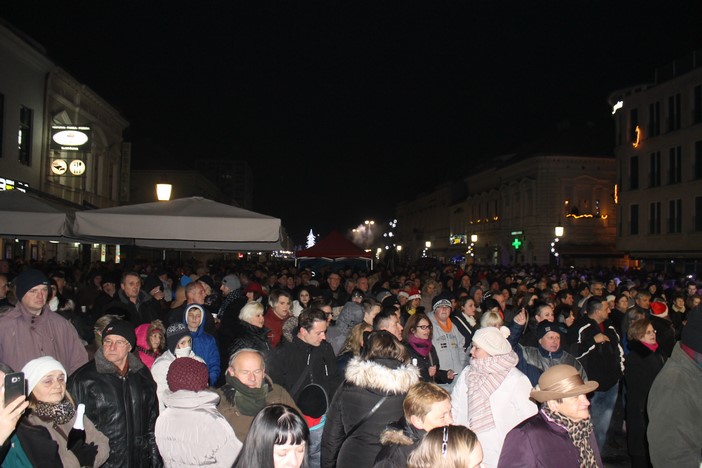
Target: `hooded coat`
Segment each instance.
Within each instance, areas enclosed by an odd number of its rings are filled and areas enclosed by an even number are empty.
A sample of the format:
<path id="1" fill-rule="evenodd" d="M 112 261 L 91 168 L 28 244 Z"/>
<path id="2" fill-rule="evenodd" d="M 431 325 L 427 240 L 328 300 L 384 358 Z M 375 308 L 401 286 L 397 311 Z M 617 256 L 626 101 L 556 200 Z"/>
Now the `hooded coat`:
<path id="1" fill-rule="evenodd" d="M 206 312 L 203 309 L 197 331 L 190 331 L 192 342 L 192 350 L 196 355 L 201 357 L 207 365 L 209 377 L 209 385 L 214 386 L 219 378 L 221 369 L 221 365 L 220 356 L 217 344 L 213 336 L 205 332 L 205 322 L 204 317 Z M 183 323 L 188 327 L 187 316 L 183 318 Z"/>
<path id="2" fill-rule="evenodd" d="M 380 441 L 382 448 L 376 457 L 373 468 L 406 468 L 408 459 L 411 452 L 418 446 L 422 439 L 426 434 L 425 430 L 417 429 L 403 418 L 401 420 L 391 424 L 380 434 Z"/>
<path id="3" fill-rule="evenodd" d="M 168 370 L 173 361 L 177 358 L 170 350 L 166 350 L 166 352 L 156 359 L 150 370 L 153 378 L 157 386 L 157 395 L 159 403 L 159 413 L 165 409 L 164 399 L 166 391 L 168 391 L 167 376 Z M 198 356 L 191 350 L 187 357 L 192 358 L 204 363 L 204 360 Z"/>
<path id="4" fill-rule="evenodd" d="M 165 347 L 165 333 L 166 331 L 163 325 L 160 321 L 155 321 L 151 323 L 139 325 L 135 330 L 137 348 L 139 357 L 149 370 L 156 359 L 162 354 Z M 163 347 L 157 355 L 151 349 L 149 341 L 149 336 L 155 331 L 159 331 L 162 337 L 162 343 Z"/>
<path id="5" fill-rule="evenodd" d="M 175 392 L 168 391 L 164 398 L 167 407 L 156 421 L 155 432 L 156 441 L 166 467 L 180 468 L 205 466 L 227 468 L 231 467 L 243 445 L 236 437 L 233 429 L 216 408 L 220 397 L 215 393 L 207 390 L 198 392 L 187 390 L 179 390 Z"/>
<path id="6" fill-rule="evenodd" d="M 352 328 L 363 321 L 363 310 L 361 305 L 351 301 L 345 304 L 340 313 L 336 321 L 336 325 L 328 328 L 326 340 L 331 344 L 335 354 L 338 354 Z"/>
<path id="7" fill-rule="evenodd" d="M 355 468 L 372 466 L 377 454 L 381 451 L 380 435 L 389 421 L 395 421 L 402 417 L 404 397 L 411 386 L 419 381 L 419 373 L 416 367 L 388 359 L 367 361 L 357 357 L 351 360 L 346 371 L 346 382 L 335 394 L 328 412 L 322 440 L 321 466 L 325 468 Z M 371 417 L 365 421 L 352 434 L 348 433 L 358 422 L 363 419 L 383 396 L 387 398 Z"/>

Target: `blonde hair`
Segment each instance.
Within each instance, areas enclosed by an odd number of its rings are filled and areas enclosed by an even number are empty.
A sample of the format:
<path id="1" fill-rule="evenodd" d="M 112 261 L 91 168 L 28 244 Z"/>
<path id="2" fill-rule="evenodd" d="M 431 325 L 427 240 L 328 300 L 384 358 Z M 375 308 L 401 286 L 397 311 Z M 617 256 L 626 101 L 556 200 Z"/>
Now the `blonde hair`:
<path id="1" fill-rule="evenodd" d="M 491 327 L 495 327 L 500 328 L 503 324 L 503 320 L 498 312 L 496 308 L 491 309 L 483 314 L 480 320 L 480 328 Z"/>
<path id="2" fill-rule="evenodd" d="M 249 301 L 242 307 L 239 313 L 239 319 L 248 323 L 256 316 L 263 313 L 264 309 L 263 305 L 259 302 L 255 301 Z"/>
<path id="3" fill-rule="evenodd" d="M 446 390 L 434 383 L 420 381 L 410 388 L 403 402 L 403 412 L 406 420 L 409 421 L 410 417 L 414 415 L 422 421 L 431 410 L 433 404 L 449 400 L 450 402 L 451 396 Z"/>
<path id="4" fill-rule="evenodd" d="M 372 326 L 365 322 L 361 322 L 353 327 L 349 333 L 342 347 L 338 353 L 340 355 L 350 351 L 355 356 L 360 356 L 363 345 L 363 332 L 372 330 Z"/>
<path id="5" fill-rule="evenodd" d="M 469 468 L 472 454 L 476 447 L 480 447 L 477 437 L 471 430 L 463 426 L 450 425 L 432 429 L 409 456 L 407 464 L 407 468 Z M 446 447 L 442 447 L 446 439 Z"/>

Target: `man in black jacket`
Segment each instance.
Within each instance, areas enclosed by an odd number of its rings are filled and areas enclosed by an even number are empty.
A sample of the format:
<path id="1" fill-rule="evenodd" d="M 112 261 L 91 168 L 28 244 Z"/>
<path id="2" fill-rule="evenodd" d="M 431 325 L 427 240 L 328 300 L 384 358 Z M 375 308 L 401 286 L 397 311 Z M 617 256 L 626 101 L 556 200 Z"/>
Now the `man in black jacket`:
<path id="1" fill-rule="evenodd" d="M 266 367 L 270 376 L 274 382 L 284 387 L 296 401 L 301 391 L 307 384 L 314 383 L 318 384 L 324 388 L 330 401 L 342 379 L 338 372 L 334 351 L 330 344 L 326 342 L 326 332 L 328 325 L 325 313 L 319 309 L 311 308 L 302 312 L 298 318 L 299 330 L 291 343 L 283 340 L 280 346 L 275 348 L 274 352 L 269 354 Z"/>
<path id="2" fill-rule="evenodd" d="M 155 443 L 154 434 L 155 423 L 158 416 L 158 402 L 156 394 L 156 385 L 148 369 L 132 351 L 136 344 L 136 338 L 133 328 L 125 321 L 116 320 L 107 325 L 102 334 L 102 347 L 95 353 L 95 358 L 74 372 L 68 380 L 67 387 L 77 403 L 85 403 L 86 410 L 85 415 L 94 423 L 95 427 L 110 439 L 110 457 L 103 467 L 161 467 L 162 462 Z"/>
<path id="3" fill-rule="evenodd" d="M 603 298 L 593 297 L 587 301 L 587 315 L 575 322 L 573 329 L 577 334 L 577 347 L 576 358 L 582 364 L 589 379 L 597 381 L 599 385 L 591 400 L 591 415 L 597 441 L 600 449 L 604 448 L 607 432 L 611 419 L 618 392 L 618 384 L 623 374 L 624 366 L 624 359 L 623 350 L 620 345 L 620 338 L 615 328 L 608 319 L 610 312 L 609 304 Z"/>

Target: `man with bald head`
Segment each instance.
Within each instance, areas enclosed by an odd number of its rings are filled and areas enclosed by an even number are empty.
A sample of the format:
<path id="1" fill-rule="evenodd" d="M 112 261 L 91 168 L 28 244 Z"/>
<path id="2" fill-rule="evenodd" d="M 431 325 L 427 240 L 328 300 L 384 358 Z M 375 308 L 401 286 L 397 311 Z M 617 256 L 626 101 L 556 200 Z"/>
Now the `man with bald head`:
<path id="1" fill-rule="evenodd" d="M 227 420 L 234 430 L 239 440 L 244 441 L 247 435 L 254 417 L 265 406 L 277 403 L 284 404 L 297 409 L 295 402 L 285 389 L 271 380 L 265 373 L 265 362 L 260 352 L 246 348 L 236 352 L 230 357 L 229 366 L 224 374 L 226 382 L 218 391 L 221 397 L 218 406 L 218 410 Z"/>

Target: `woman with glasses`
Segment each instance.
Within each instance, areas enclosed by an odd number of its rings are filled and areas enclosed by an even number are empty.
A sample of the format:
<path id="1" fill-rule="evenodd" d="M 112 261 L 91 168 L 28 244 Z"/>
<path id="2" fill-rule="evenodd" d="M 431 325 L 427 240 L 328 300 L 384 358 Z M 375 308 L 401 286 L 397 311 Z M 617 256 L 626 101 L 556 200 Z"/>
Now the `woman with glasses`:
<path id="1" fill-rule="evenodd" d="M 447 384 L 453 381 L 455 374 L 453 370 L 441 370 L 438 356 L 432 342 L 433 326 L 428 317 L 422 313 L 418 313 L 409 317 L 403 330 L 403 343 L 410 357 L 410 362 L 418 368 L 420 372 L 420 380 L 427 382 L 432 382 L 442 384 Z"/>
<path id="2" fill-rule="evenodd" d="M 628 449 L 631 459 L 633 468 L 647 467 L 651 465 L 648 453 L 648 446 L 646 436 L 648 418 L 646 412 L 648 394 L 655 378 L 663 367 L 665 360 L 664 356 L 660 353 L 655 330 L 649 319 L 642 318 L 630 324 L 628 331 L 628 342 L 629 352 L 626 357 L 624 375 L 627 388 L 626 411 Z"/>

